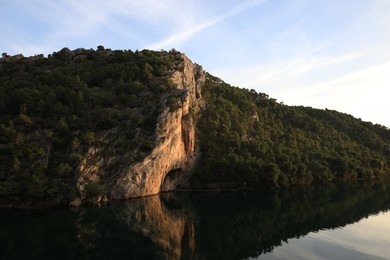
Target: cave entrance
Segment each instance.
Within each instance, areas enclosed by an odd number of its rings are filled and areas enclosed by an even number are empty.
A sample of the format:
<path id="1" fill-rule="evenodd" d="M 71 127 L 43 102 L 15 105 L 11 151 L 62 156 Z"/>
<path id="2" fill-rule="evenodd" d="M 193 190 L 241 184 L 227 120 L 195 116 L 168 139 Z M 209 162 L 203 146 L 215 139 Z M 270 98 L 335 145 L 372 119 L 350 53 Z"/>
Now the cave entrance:
<path id="1" fill-rule="evenodd" d="M 175 169 L 168 172 L 165 176 L 161 184 L 160 192 L 168 191 L 172 191 L 184 186 L 185 180 L 185 174 L 183 170 L 179 168 L 180 169 Z"/>

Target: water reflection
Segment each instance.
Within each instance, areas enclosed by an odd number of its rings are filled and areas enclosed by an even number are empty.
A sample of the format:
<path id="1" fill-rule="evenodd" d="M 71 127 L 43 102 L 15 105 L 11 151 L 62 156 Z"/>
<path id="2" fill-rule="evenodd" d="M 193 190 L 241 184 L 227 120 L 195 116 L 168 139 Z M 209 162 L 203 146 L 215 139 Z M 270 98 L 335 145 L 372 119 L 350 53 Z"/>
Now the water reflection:
<path id="1" fill-rule="evenodd" d="M 351 224 L 341 228 L 330 230 L 324 230 L 317 232 L 312 232 L 302 238 L 297 238 L 289 239 L 287 243 L 283 243 L 280 247 L 276 248 L 271 252 L 260 256 L 259 259 L 271 260 L 276 259 L 306 259 L 310 260 L 317 259 L 389 259 L 390 253 L 389 243 L 390 241 L 390 212 L 388 211 L 376 215 L 372 215 L 367 218 L 361 220 L 357 223 Z"/>
<path id="2" fill-rule="evenodd" d="M 317 238 L 309 239 L 313 231 L 338 228 L 389 208 L 390 200 L 389 181 L 381 181 L 373 183 L 367 183 L 310 187 L 276 191 L 217 193 L 168 193 L 156 196 L 115 203 L 100 207 L 85 207 L 69 210 L 65 209 L 32 211 L 0 211 L 0 258 L 5 259 L 29 258 L 73 259 L 244 259 L 261 255 L 272 251 L 289 239 L 294 238 L 302 243 L 314 243 Z M 322 250 L 326 250 L 326 244 L 322 244 Z M 309 233 L 309 237 L 301 238 Z M 390 242 L 385 238 L 385 244 Z"/>

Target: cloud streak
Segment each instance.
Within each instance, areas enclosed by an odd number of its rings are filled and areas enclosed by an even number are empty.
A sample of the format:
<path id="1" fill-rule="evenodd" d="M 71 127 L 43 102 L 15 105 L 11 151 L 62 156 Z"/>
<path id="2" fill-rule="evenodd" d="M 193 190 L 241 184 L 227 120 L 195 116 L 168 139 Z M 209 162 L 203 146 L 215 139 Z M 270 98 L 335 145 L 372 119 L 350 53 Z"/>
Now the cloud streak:
<path id="1" fill-rule="evenodd" d="M 135 35 L 134 31 L 138 24 L 153 26 L 157 28 L 162 25 L 174 27 L 187 26 L 187 22 L 179 22 L 175 19 L 182 21 L 186 18 L 191 22 L 190 16 L 184 14 L 183 10 L 189 10 L 194 9 L 192 1 L 185 2 L 177 0 L 167 0 L 163 1 L 151 0 L 135 1 L 115 0 L 111 1 L 91 0 L 79 1 L 73 0 L 49 2 L 42 0 L 33 0 L 26 2 L 16 1 L 9 4 L 10 10 L 14 10 L 16 14 L 11 22 L 1 25 L 3 31 L 7 31 L 7 38 L 0 43 L 0 47 L 18 53 L 29 55 L 43 52 L 47 53 L 72 44 L 81 48 L 86 43 L 94 41 L 97 45 L 107 40 L 103 36 L 111 35 L 112 42 L 127 39 L 129 34 L 133 34 L 135 38 L 144 38 L 146 33 Z M 28 28 L 27 24 L 40 24 L 33 31 Z M 28 37 L 31 33 L 35 37 Z M 26 25 L 21 27 L 20 23 Z"/>
<path id="2" fill-rule="evenodd" d="M 301 57 L 275 62 L 269 62 L 247 67 L 239 67 L 228 70 L 219 71 L 220 76 L 230 83 L 237 84 L 242 83 L 244 87 L 248 87 L 252 88 L 270 85 L 274 86 L 277 85 L 282 85 L 288 82 L 294 82 L 295 80 L 304 78 L 315 71 L 332 67 L 355 61 L 369 54 L 371 51 L 362 51 L 358 52 L 353 52 L 340 55 L 329 55 L 325 56 L 311 55 L 305 57 Z"/>
<path id="3" fill-rule="evenodd" d="M 198 25 L 194 25 L 189 28 L 171 36 L 159 42 L 153 44 L 147 47 L 149 49 L 161 49 L 174 46 L 181 45 L 195 35 L 195 34 L 215 25 L 229 18 L 239 14 L 245 11 L 250 8 L 261 4 L 267 0 L 253 0 L 251 1 L 247 1 L 240 5 L 223 14 L 218 17 L 202 23 Z"/>

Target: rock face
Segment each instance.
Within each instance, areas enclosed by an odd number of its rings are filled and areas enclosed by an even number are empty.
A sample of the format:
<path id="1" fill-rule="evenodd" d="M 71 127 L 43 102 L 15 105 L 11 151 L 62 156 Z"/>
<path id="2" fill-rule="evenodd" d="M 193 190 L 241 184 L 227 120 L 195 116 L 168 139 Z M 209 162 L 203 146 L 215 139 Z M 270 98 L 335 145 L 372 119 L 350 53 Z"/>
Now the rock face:
<path id="1" fill-rule="evenodd" d="M 138 197 L 156 194 L 162 191 L 172 190 L 185 181 L 186 174 L 191 171 L 196 159 L 197 150 L 195 138 L 195 123 L 193 117 L 202 108 L 201 89 L 205 81 L 205 73 L 199 65 L 193 64 L 185 55 L 180 54 L 183 61 L 182 69 L 174 71 L 170 76 L 174 87 L 169 94 L 162 96 L 161 103 L 163 108 L 158 118 L 154 139 L 154 148 L 141 162 L 133 163 L 126 160 L 126 154 L 134 151 L 119 154 L 114 150 L 115 143 L 125 145 L 127 141 L 125 128 L 115 128 L 102 135 L 101 142 L 107 144 L 100 147 L 91 147 L 79 167 L 79 176 L 77 183 L 80 194 L 84 194 L 85 183 L 95 183 L 103 188 L 103 193 L 91 198 L 95 202 L 105 198 L 109 200 Z M 169 97 L 174 96 L 177 103 L 174 109 L 166 104 Z M 115 161 L 116 168 L 108 170 L 106 166 Z M 74 201 L 73 204 L 81 203 L 85 198 L 81 197 L 78 201 Z"/>

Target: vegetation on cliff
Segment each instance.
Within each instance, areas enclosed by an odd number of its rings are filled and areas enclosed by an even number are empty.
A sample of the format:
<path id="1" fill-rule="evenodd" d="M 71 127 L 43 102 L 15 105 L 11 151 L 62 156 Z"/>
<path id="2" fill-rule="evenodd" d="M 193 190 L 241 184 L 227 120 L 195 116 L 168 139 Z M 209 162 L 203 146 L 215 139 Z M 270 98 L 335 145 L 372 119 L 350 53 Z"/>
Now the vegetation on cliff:
<path id="1" fill-rule="evenodd" d="M 67 203 L 77 196 L 76 181 L 78 169 L 89 148 L 99 146 L 99 135 L 105 131 L 121 125 L 121 129 L 127 129 L 126 138 L 128 142 L 117 144 L 112 150 L 119 154 L 123 151 L 134 151 L 126 162 L 126 166 L 143 160 L 154 148 L 157 120 L 163 105 L 174 111 L 180 107 L 178 94 L 170 77 L 175 71 L 183 70 L 183 62 L 181 54 L 173 50 L 169 52 L 109 50 L 99 45 L 97 50 L 78 49 L 73 51 L 65 48 L 46 57 L 39 55 L 33 57 L 11 56 L 4 54 L 0 61 L 0 199 L 5 198 L 12 203 L 27 199 L 51 201 L 55 204 Z M 205 105 L 201 113 L 189 112 L 198 123 L 197 134 L 200 150 L 199 161 L 192 177 L 193 187 L 203 187 L 215 184 L 225 188 L 266 186 L 279 187 L 317 182 L 344 181 L 375 178 L 390 172 L 390 131 L 382 126 L 374 125 L 335 111 L 286 106 L 262 93 L 230 86 L 212 75 L 208 75 L 202 91 Z M 105 193 L 98 183 L 86 185 L 86 192 L 95 196 Z"/>
<path id="2" fill-rule="evenodd" d="M 202 185 L 218 183 L 227 188 L 263 186 L 272 186 L 276 187 L 305 184 L 316 182 L 350 181 L 375 178 L 390 172 L 390 132 L 386 127 L 362 121 L 349 115 L 334 111 L 314 109 L 309 107 L 295 107 L 284 105 L 269 97 L 265 94 L 250 90 L 233 87 L 212 75 L 208 75 L 203 90 L 203 96 L 207 106 L 198 123 L 198 131 L 202 154 L 201 158 L 193 178 L 193 183 Z"/>
<path id="3" fill-rule="evenodd" d="M 173 51 L 169 52 L 135 51 L 115 51 L 99 46 L 97 50 L 78 49 L 73 51 L 65 48 L 46 57 L 39 55 L 33 57 L 11 56 L 4 54 L 0 62 L 0 198 L 12 198 L 17 201 L 22 198 L 39 199 L 45 198 L 60 203 L 66 202 L 76 197 L 75 178 L 80 163 L 88 148 L 99 142 L 98 136 L 100 132 L 122 124 L 128 126 L 126 147 L 114 147 L 119 154 L 121 149 L 134 151 L 133 157 L 128 160 L 129 164 L 141 160 L 150 152 L 154 145 L 154 135 L 158 116 L 161 108 L 160 99 L 162 95 L 169 95 L 173 84 L 168 77 L 175 71 L 179 70 L 182 63 L 180 53 Z M 100 187 L 94 187 L 94 191 L 101 191 Z"/>

